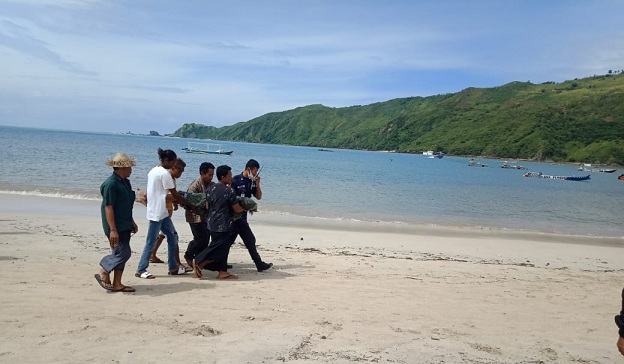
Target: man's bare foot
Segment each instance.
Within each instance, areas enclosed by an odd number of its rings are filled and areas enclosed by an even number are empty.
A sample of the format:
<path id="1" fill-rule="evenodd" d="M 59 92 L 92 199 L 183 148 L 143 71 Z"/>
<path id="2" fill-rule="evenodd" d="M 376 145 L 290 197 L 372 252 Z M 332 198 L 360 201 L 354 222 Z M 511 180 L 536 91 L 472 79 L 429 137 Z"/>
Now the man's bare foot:
<path id="1" fill-rule="evenodd" d="M 137 291 L 132 287 L 123 285 L 118 286 L 120 287 L 114 287 L 110 290 L 113 292 L 124 292 L 129 293 Z"/>
<path id="2" fill-rule="evenodd" d="M 102 282 L 104 282 L 106 284 L 111 285 L 110 274 L 104 270 L 105 269 L 100 268 L 100 275 Z"/>
<path id="3" fill-rule="evenodd" d="M 164 261 L 157 257 L 158 256 L 152 255 L 149 259 L 150 263 L 164 263 Z"/>
<path id="4" fill-rule="evenodd" d="M 192 265 L 195 277 L 200 279 L 202 278 L 202 274 L 201 267 L 197 264 L 195 260 L 193 260 L 193 265 Z"/>

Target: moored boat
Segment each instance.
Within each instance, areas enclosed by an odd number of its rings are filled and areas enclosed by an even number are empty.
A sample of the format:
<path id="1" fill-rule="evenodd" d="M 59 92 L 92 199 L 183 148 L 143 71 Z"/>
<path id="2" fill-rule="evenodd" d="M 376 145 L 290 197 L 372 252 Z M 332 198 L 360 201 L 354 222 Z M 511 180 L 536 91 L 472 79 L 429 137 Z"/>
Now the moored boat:
<path id="1" fill-rule="evenodd" d="M 504 161 L 501 165 L 500 167 L 504 169 L 514 169 L 523 170 L 527 169 L 526 167 L 519 165 L 513 164 L 509 164 L 508 161 Z"/>
<path id="2" fill-rule="evenodd" d="M 231 155 L 234 151 L 227 151 L 223 150 L 220 144 L 199 143 L 193 142 L 188 142 L 188 146 L 181 149 L 188 153 L 209 154 L 216 154 Z"/>
<path id="3" fill-rule="evenodd" d="M 429 150 L 431 151 L 422 152 L 423 156 L 425 156 L 428 158 L 433 158 L 440 159 L 444 157 L 445 153 L 441 152 L 436 152 Z"/>
<path id="4" fill-rule="evenodd" d="M 602 168 L 596 167 L 591 164 L 588 164 L 584 163 L 579 166 L 577 170 L 579 171 L 596 172 L 609 173 L 613 173 L 618 169 L 606 168 Z"/>
<path id="5" fill-rule="evenodd" d="M 468 166 L 475 167 L 489 167 L 489 165 L 481 163 L 476 161 L 472 158 L 468 160 Z"/>
<path id="6" fill-rule="evenodd" d="M 533 177 L 549 179 L 565 180 L 576 181 L 581 181 L 590 180 L 590 175 L 582 176 L 564 176 L 546 175 L 541 172 L 526 172 L 525 174 L 524 172 L 524 177 Z"/>

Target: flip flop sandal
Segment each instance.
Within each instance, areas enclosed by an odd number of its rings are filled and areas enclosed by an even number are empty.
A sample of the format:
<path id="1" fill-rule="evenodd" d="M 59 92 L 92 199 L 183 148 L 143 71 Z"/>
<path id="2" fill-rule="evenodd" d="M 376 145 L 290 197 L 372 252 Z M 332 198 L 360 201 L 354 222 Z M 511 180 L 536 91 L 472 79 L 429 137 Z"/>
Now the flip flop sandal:
<path id="1" fill-rule="evenodd" d="M 137 291 L 132 287 L 126 286 L 122 287 L 124 288 L 118 289 L 112 289 L 109 291 L 114 292 L 122 292 L 129 293 Z"/>
<path id="2" fill-rule="evenodd" d="M 99 285 L 106 290 L 110 291 L 112 290 L 112 286 L 111 282 L 109 282 L 103 281 L 100 275 L 101 274 L 95 274 L 94 276 Z"/>
<path id="3" fill-rule="evenodd" d="M 155 259 L 150 258 L 150 263 L 164 263 L 164 261 L 163 260 L 159 258 L 155 258 Z"/>
<path id="4" fill-rule="evenodd" d="M 142 273 L 137 272 L 136 274 L 135 272 L 135 277 L 143 279 L 153 279 L 156 277 L 150 273 L 146 271 Z"/>

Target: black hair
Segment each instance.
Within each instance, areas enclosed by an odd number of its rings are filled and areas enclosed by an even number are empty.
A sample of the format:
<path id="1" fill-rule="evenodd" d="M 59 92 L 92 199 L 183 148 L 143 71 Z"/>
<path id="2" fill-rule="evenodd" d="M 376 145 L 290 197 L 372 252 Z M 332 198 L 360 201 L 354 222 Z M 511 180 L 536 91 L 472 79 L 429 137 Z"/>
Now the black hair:
<path id="1" fill-rule="evenodd" d="M 180 158 L 176 158 L 173 167 L 174 167 L 178 169 L 181 169 L 186 167 L 186 163 Z"/>
<path id="2" fill-rule="evenodd" d="M 177 154 L 172 150 L 169 149 L 165 150 L 158 148 L 158 151 L 159 159 L 162 163 L 162 161 L 167 160 L 171 161 L 176 159 L 177 158 Z"/>
<path id="3" fill-rule="evenodd" d="M 200 174 L 204 174 L 208 172 L 209 169 L 215 169 L 215 167 L 212 163 L 208 162 L 202 162 L 199 168 L 199 172 Z"/>
<path id="4" fill-rule="evenodd" d="M 254 159 L 250 159 L 246 164 L 245 169 L 256 168 L 260 168 L 260 166 L 258 162 Z"/>
<path id="5" fill-rule="evenodd" d="M 231 167 L 227 165 L 220 165 L 216 170 L 217 179 L 220 181 L 223 177 L 227 176 L 230 171 L 231 171 Z"/>

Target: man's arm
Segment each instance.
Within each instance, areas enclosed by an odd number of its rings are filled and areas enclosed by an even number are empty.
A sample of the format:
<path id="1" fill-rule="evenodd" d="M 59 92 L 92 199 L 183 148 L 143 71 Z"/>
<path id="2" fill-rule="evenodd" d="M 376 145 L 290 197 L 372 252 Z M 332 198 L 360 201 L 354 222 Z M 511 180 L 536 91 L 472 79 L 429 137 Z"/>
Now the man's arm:
<path id="1" fill-rule="evenodd" d="M 186 208 L 190 209 L 196 212 L 198 211 L 196 207 L 187 201 L 183 196 L 179 194 L 175 188 L 171 188 L 173 189 L 169 189 L 169 191 L 173 197 L 175 201 Z"/>
<path id="2" fill-rule="evenodd" d="M 260 181 L 261 178 L 258 174 L 255 179 L 255 186 L 256 184 L 255 190 L 253 194 L 254 196 L 257 200 L 261 200 L 262 198 L 262 193 Z"/>
<path id="3" fill-rule="evenodd" d="M 237 203 L 236 203 L 232 205 L 231 206 L 234 212 L 240 213 L 241 212 L 245 211 L 243 207 L 242 207 Z"/>
<path id="4" fill-rule="evenodd" d="M 115 222 L 115 216 L 114 211 L 112 205 L 105 205 L 105 213 L 107 222 L 110 228 L 109 238 L 109 242 L 112 248 L 118 245 L 119 239 L 119 234 Z"/>

